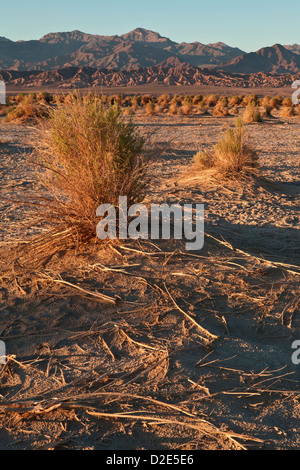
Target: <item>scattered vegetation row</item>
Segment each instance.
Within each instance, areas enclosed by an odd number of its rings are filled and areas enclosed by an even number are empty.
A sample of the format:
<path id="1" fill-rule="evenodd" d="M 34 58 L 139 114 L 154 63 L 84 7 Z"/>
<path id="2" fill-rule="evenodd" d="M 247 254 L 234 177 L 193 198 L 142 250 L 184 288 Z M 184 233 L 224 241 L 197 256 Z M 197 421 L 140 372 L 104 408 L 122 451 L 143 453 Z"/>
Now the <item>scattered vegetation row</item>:
<path id="1" fill-rule="evenodd" d="M 203 95 L 174 95 L 164 94 L 159 96 L 147 95 L 136 95 L 126 96 L 120 94 L 116 95 L 99 95 L 104 106 L 117 105 L 124 116 L 132 116 L 138 113 L 147 116 L 152 116 L 164 114 L 174 116 L 211 115 L 215 117 L 224 117 L 230 115 L 241 115 L 245 123 L 260 122 L 265 118 L 272 117 L 273 110 L 277 110 L 278 116 L 284 118 L 300 116 L 300 105 L 295 106 L 290 98 L 284 98 L 280 96 L 270 96 L 260 97 L 254 94 L 227 96 L 219 96 L 215 94 Z M 9 97 L 6 106 L 2 106 L 1 112 L 6 122 L 21 122 L 33 121 L 41 117 L 47 117 L 49 113 L 49 108 L 56 107 L 60 104 L 71 104 L 78 95 L 77 93 L 59 94 L 53 95 L 46 92 L 22 94 Z"/>

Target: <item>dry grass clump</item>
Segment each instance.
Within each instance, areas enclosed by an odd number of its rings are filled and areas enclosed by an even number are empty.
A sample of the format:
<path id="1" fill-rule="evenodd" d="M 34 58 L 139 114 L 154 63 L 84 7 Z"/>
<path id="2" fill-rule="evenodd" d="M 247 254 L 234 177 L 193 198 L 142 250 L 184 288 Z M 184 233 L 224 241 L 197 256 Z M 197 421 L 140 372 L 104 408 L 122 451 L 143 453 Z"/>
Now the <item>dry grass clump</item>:
<path id="1" fill-rule="evenodd" d="M 194 166 L 199 169 L 205 169 L 212 168 L 214 165 L 214 161 L 213 156 L 206 151 L 204 150 L 200 150 L 195 154 L 193 158 Z"/>
<path id="2" fill-rule="evenodd" d="M 254 103 L 256 102 L 251 101 L 246 107 L 245 111 L 243 115 L 243 119 L 245 123 L 257 123 L 262 121 L 262 116 L 258 106 Z"/>
<path id="3" fill-rule="evenodd" d="M 243 123 L 240 119 L 236 119 L 235 126 L 234 128 L 230 127 L 227 130 L 224 137 L 214 146 L 211 153 L 205 152 L 199 152 L 195 155 L 194 160 L 195 165 L 199 169 L 215 168 L 222 175 L 226 177 L 233 177 L 252 174 L 258 166 L 258 157 L 256 153 L 246 142 L 246 129 Z"/>
<path id="4" fill-rule="evenodd" d="M 120 110 L 116 105 L 104 106 L 103 102 L 96 96 L 77 97 L 68 104 L 60 103 L 55 109 L 51 109 L 48 120 L 43 124 L 40 135 L 40 144 L 37 150 L 37 163 L 47 171 L 41 175 L 41 182 L 50 194 L 49 198 L 40 199 L 40 207 L 43 215 L 56 229 L 58 234 L 66 234 L 68 239 L 76 237 L 78 241 L 89 241 L 96 238 L 96 227 L 97 223 L 96 212 L 98 206 L 105 203 L 118 206 L 119 196 L 127 196 L 129 205 L 140 202 L 145 184 L 144 175 L 144 169 L 141 159 L 141 154 L 144 143 L 144 139 L 138 134 L 132 123 L 126 123 L 121 119 Z M 62 240 L 57 235 L 57 244 Z"/>

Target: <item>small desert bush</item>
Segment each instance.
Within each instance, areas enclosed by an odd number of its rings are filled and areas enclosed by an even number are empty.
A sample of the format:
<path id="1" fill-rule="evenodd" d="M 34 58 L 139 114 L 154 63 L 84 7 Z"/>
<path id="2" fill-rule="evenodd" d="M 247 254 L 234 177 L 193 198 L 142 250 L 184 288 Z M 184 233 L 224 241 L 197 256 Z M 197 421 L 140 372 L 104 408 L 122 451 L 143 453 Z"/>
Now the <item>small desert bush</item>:
<path id="1" fill-rule="evenodd" d="M 261 100 L 261 104 L 263 107 L 268 106 L 269 106 L 273 109 L 277 109 L 279 105 L 283 104 L 282 103 L 282 99 L 279 97 L 274 97 L 266 96 Z"/>
<path id="2" fill-rule="evenodd" d="M 182 104 L 182 108 L 181 108 L 184 115 L 190 115 L 193 109 L 192 100 L 188 97 L 187 97 L 183 100 Z"/>
<path id="3" fill-rule="evenodd" d="M 172 101 L 170 104 L 169 109 L 169 114 L 172 115 L 176 115 L 178 111 L 179 107 L 177 103 Z"/>
<path id="4" fill-rule="evenodd" d="M 282 102 L 282 106 L 284 107 L 288 107 L 292 108 L 293 107 L 293 103 L 291 98 L 284 98 Z"/>
<path id="5" fill-rule="evenodd" d="M 63 103 L 65 99 L 66 94 L 65 96 L 65 94 L 61 94 L 57 95 L 54 95 L 53 98 L 53 102 L 56 103 Z"/>
<path id="6" fill-rule="evenodd" d="M 234 115 L 238 115 L 239 114 L 239 110 L 237 105 L 235 106 L 233 106 L 230 111 L 230 114 Z"/>
<path id="7" fill-rule="evenodd" d="M 246 175 L 254 172 L 258 165 L 258 158 L 256 153 L 246 142 L 246 127 L 240 119 L 236 119 L 235 127 L 229 127 L 226 132 L 224 137 L 214 146 L 211 153 L 205 152 L 199 152 L 195 155 L 194 160 L 196 166 L 203 169 L 208 168 L 214 168 L 220 172 L 224 176 L 229 176 Z"/>
<path id="8" fill-rule="evenodd" d="M 253 104 L 257 106 L 258 104 L 258 96 L 255 94 L 250 94 L 245 96 L 244 96 L 242 101 L 242 105 L 247 107 L 249 104 Z"/>
<path id="9" fill-rule="evenodd" d="M 272 105 L 266 103 L 262 104 L 262 105 L 264 116 L 271 116 L 271 114 L 273 110 L 274 109 Z"/>
<path id="10" fill-rule="evenodd" d="M 18 103 L 20 103 L 26 96 L 26 94 L 25 93 L 21 93 L 19 94 L 14 97 L 14 101 Z"/>
<path id="11" fill-rule="evenodd" d="M 282 106 L 279 113 L 280 117 L 287 118 L 296 116 L 295 115 L 295 111 L 293 107 L 287 106 Z"/>
<path id="12" fill-rule="evenodd" d="M 49 119 L 42 125 L 40 136 L 40 143 L 36 151 L 36 163 L 44 169 L 41 175 L 41 183 L 48 191 L 49 197 L 41 199 L 41 210 L 44 218 L 52 224 L 57 233 L 57 244 L 76 239 L 80 242 L 86 242 L 96 238 L 96 227 L 97 223 L 96 212 L 98 206 L 104 203 L 118 205 L 119 196 L 128 196 L 128 206 L 141 201 L 145 182 L 144 168 L 141 158 L 144 140 L 138 133 L 136 128 L 131 122 L 126 123 L 122 120 L 119 107 L 115 105 L 104 106 L 103 102 L 96 96 L 79 96 L 68 104 L 60 103 L 50 111 Z"/>
<path id="13" fill-rule="evenodd" d="M 258 106 L 256 105 L 254 101 L 251 101 L 246 107 L 245 111 L 243 115 L 243 119 L 245 123 L 257 123 L 262 121 L 262 116 Z"/>
<path id="14" fill-rule="evenodd" d="M 109 98 L 109 101 L 111 105 L 118 104 L 120 106 L 122 106 L 124 102 L 124 98 L 123 95 L 119 94 L 118 95 L 114 95 Z"/>
<path id="15" fill-rule="evenodd" d="M 49 110 L 47 103 L 38 103 L 36 100 L 34 95 L 30 94 L 24 97 L 18 101 L 18 105 L 15 107 L 11 107 L 8 109 L 6 117 L 4 118 L 5 122 L 18 122 L 22 123 L 28 121 L 36 121 L 40 118 L 47 117 Z"/>
<path id="16" fill-rule="evenodd" d="M 201 95 L 196 95 L 195 97 L 194 95 L 192 102 L 194 106 L 197 106 L 199 103 L 200 102 L 203 100 L 203 96 Z"/>
<path id="17" fill-rule="evenodd" d="M 39 93 L 36 96 L 36 100 L 38 101 L 42 101 L 43 103 L 47 103 L 49 104 L 52 100 L 53 102 L 53 96 L 47 92 L 44 91 Z"/>
<path id="18" fill-rule="evenodd" d="M 204 113 L 208 113 L 208 107 L 204 101 L 203 100 L 199 102 L 197 106 L 198 109 L 204 114 Z"/>
<path id="19" fill-rule="evenodd" d="M 232 96 L 228 97 L 228 105 L 229 107 L 233 107 L 237 106 L 241 103 L 242 99 L 241 97 L 237 96 Z"/>
<path id="20" fill-rule="evenodd" d="M 203 99 L 205 103 L 208 107 L 212 107 L 216 105 L 218 100 L 218 96 L 215 94 L 210 94 L 212 95 L 205 96 Z"/>
<path id="21" fill-rule="evenodd" d="M 158 97 L 158 99 L 157 104 L 161 107 L 163 108 L 168 106 L 171 100 L 171 99 L 170 95 L 165 94 Z"/>
<path id="22" fill-rule="evenodd" d="M 240 119 L 237 119 L 234 128 L 229 127 L 227 130 L 225 135 L 215 147 L 215 161 L 217 166 L 222 167 L 227 171 L 232 172 L 240 172 L 245 170 L 256 168 L 258 159 L 255 151 L 247 144 L 245 139 L 246 135 L 246 128 Z"/>
<path id="23" fill-rule="evenodd" d="M 263 107 L 269 105 L 270 103 L 270 97 L 268 96 L 266 96 L 264 97 L 260 99 L 259 100 L 260 107 L 261 106 Z"/>
<path id="24" fill-rule="evenodd" d="M 149 102 L 151 101 L 151 96 L 149 95 L 143 95 L 141 98 L 141 104 L 144 106 Z"/>
<path id="25" fill-rule="evenodd" d="M 218 105 L 222 105 L 220 106 L 227 107 L 228 105 L 228 98 L 226 96 L 222 96 L 218 98 L 217 106 Z"/>
<path id="26" fill-rule="evenodd" d="M 294 110 L 296 115 L 300 117 L 300 105 L 296 105 L 298 106 L 295 106 Z"/>
<path id="27" fill-rule="evenodd" d="M 283 99 L 281 96 L 277 95 L 277 96 L 271 98 L 271 105 L 272 103 L 274 104 L 276 108 L 281 105 L 282 105 Z"/>
<path id="28" fill-rule="evenodd" d="M 156 108 L 154 102 L 150 100 L 151 101 L 148 101 L 145 105 L 146 114 L 150 116 L 154 115 L 156 111 Z"/>
<path id="29" fill-rule="evenodd" d="M 204 150 L 205 151 L 200 150 L 195 154 L 193 158 L 194 166 L 198 169 L 205 169 L 210 168 L 214 166 L 214 161 L 213 156 L 208 153 L 208 152 Z"/>
<path id="30" fill-rule="evenodd" d="M 213 109 L 212 115 L 216 117 L 224 117 L 228 115 L 228 109 L 226 105 L 222 104 L 222 101 L 221 101 L 216 104 L 216 105 Z"/>
<path id="31" fill-rule="evenodd" d="M 140 101 L 138 97 L 136 96 L 135 95 L 132 99 L 131 104 L 132 102 L 132 108 L 135 113 L 138 109 L 140 105 Z"/>

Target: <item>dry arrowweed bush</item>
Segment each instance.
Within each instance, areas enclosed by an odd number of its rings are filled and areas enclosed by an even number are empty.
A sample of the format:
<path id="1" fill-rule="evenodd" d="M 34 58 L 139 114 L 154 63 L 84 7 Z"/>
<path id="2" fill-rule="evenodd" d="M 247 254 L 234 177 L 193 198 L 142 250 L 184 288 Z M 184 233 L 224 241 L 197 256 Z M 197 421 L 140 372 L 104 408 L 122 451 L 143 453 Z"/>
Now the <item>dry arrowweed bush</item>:
<path id="1" fill-rule="evenodd" d="M 147 115 L 151 116 L 155 114 L 156 112 L 156 107 L 153 101 L 149 100 L 151 101 L 148 101 L 145 105 L 145 110 Z"/>
<path id="2" fill-rule="evenodd" d="M 243 115 L 243 119 L 245 123 L 257 123 L 262 121 L 262 116 L 260 112 L 259 107 L 254 103 L 256 102 L 252 101 L 246 107 L 245 111 Z"/>
<path id="3" fill-rule="evenodd" d="M 145 168 L 141 157 L 144 141 L 131 122 L 126 123 L 122 120 L 119 108 L 115 105 L 105 106 L 99 97 L 88 95 L 81 97 L 76 95 L 68 104 L 58 103 L 56 108 L 50 110 L 49 118 L 42 125 L 39 144 L 36 151 L 35 162 L 45 170 L 41 175 L 41 183 L 48 191 L 49 197 L 40 198 L 40 207 L 42 215 L 56 229 L 57 243 L 67 235 L 68 240 L 75 237 L 78 242 L 86 242 L 96 238 L 96 210 L 99 205 L 106 203 L 118 206 L 119 196 L 127 196 L 130 205 L 141 201 L 145 182 Z"/>
<path id="4" fill-rule="evenodd" d="M 243 98 L 242 98 L 238 96 L 231 96 L 229 97 L 228 98 L 228 106 L 230 107 L 234 107 L 240 105 L 240 102 L 241 104 Z"/>
<path id="5" fill-rule="evenodd" d="M 258 105 L 258 98 L 256 94 L 250 94 L 245 96 L 244 96 L 242 101 L 242 105 L 247 107 L 250 104 Z"/>
<path id="6" fill-rule="evenodd" d="M 198 103 L 197 107 L 203 114 L 207 114 L 208 112 L 208 107 L 204 101 L 203 100 Z"/>
<path id="7" fill-rule="evenodd" d="M 199 102 L 203 101 L 203 96 L 201 95 L 197 95 L 193 97 L 192 102 L 194 106 L 196 106 L 200 103 Z"/>
<path id="8" fill-rule="evenodd" d="M 191 103 L 187 100 L 184 100 L 181 108 L 183 114 L 186 115 L 190 115 L 192 113 L 193 107 Z"/>
<path id="9" fill-rule="evenodd" d="M 282 101 L 282 106 L 285 107 L 291 107 L 292 109 L 293 105 L 293 102 L 291 98 L 284 98 Z"/>
<path id="10" fill-rule="evenodd" d="M 144 106 L 151 101 L 151 96 L 149 95 L 143 95 L 141 98 L 141 104 Z"/>
<path id="11" fill-rule="evenodd" d="M 254 173 L 258 166 L 258 158 L 257 154 L 246 142 L 246 129 L 242 121 L 237 118 L 235 122 L 235 128 L 229 127 L 226 132 L 224 137 L 214 146 L 211 153 L 205 152 L 199 152 L 195 155 L 194 160 L 195 166 L 200 169 L 214 168 L 220 172 L 222 176 L 229 177 L 235 177 L 239 175 L 245 176 Z"/>
<path id="12" fill-rule="evenodd" d="M 218 96 L 216 94 L 212 94 L 204 97 L 203 100 L 208 107 L 212 107 L 216 105 L 218 100 Z"/>
<path id="13" fill-rule="evenodd" d="M 271 116 L 272 114 L 273 109 L 275 109 L 271 106 L 273 105 L 267 104 L 266 103 L 262 105 L 263 111 L 264 116 Z"/>
<path id="14" fill-rule="evenodd" d="M 293 106 L 287 106 L 283 105 L 281 108 L 279 113 L 280 117 L 286 118 L 290 117 L 294 117 L 295 115 L 295 111 Z"/>
<path id="15" fill-rule="evenodd" d="M 158 97 L 158 99 L 157 104 L 162 108 L 167 107 L 169 104 L 171 100 L 171 99 L 170 95 L 166 94 L 164 94 Z"/>
<path id="16" fill-rule="evenodd" d="M 177 115 L 179 108 L 179 104 L 178 106 L 177 102 L 172 100 L 169 107 L 169 112 L 168 110 L 169 115 Z"/>
<path id="17" fill-rule="evenodd" d="M 230 114 L 233 115 L 237 115 L 239 114 L 239 110 L 237 105 L 235 106 L 233 106 L 230 111 Z"/>
<path id="18" fill-rule="evenodd" d="M 227 105 L 225 105 L 221 102 L 218 102 L 214 108 L 213 109 L 212 115 L 216 117 L 223 117 L 229 115 Z"/>

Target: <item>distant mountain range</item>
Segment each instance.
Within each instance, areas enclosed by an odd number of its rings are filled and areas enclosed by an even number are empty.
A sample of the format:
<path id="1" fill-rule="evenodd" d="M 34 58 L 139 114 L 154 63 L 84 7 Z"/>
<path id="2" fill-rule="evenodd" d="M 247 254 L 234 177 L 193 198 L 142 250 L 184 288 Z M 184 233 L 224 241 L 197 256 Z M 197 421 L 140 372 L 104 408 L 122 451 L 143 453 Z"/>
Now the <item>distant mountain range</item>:
<path id="1" fill-rule="evenodd" d="M 122 35 L 107 36 L 93 35 L 77 31 L 47 34 L 39 40 L 21 41 L 15 42 L 0 36 L 0 69 L 15 71 L 47 71 L 72 67 L 91 67 L 97 69 L 113 71 L 125 71 L 151 67 L 155 66 L 173 68 L 207 67 L 232 73 L 250 74 L 259 72 L 279 74 L 292 73 L 300 73 L 300 45 L 296 44 L 284 46 L 277 44 L 271 47 L 266 47 L 256 52 L 247 53 L 237 48 L 229 46 L 221 42 L 206 45 L 199 42 L 187 43 L 177 43 L 155 32 L 141 28 L 137 28 L 129 33 Z"/>
<path id="2" fill-rule="evenodd" d="M 11 88 L 26 89 L 52 88 L 64 90 L 99 87 L 136 87 L 141 85 L 184 86 L 214 86 L 247 88 L 264 87 L 271 88 L 290 87 L 294 81 L 300 79 L 300 74 L 272 74 L 261 72 L 250 74 L 238 74 L 206 68 L 190 67 L 153 66 L 134 70 L 111 71 L 85 66 L 83 67 L 68 67 L 47 71 L 0 71 L 0 80 L 4 80 Z"/>

